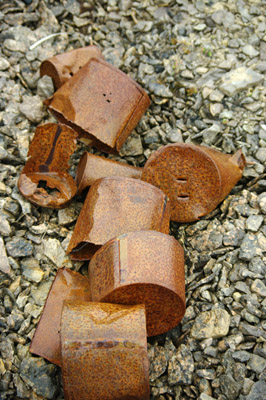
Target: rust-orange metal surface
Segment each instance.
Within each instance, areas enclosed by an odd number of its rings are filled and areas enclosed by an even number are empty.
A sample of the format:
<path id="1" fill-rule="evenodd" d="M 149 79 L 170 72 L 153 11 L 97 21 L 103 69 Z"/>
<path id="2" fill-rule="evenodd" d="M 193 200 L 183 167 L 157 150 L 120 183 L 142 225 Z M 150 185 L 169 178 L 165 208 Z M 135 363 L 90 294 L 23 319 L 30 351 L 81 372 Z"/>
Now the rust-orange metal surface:
<path id="1" fill-rule="evenodd" d="M 179 144 L 172 144 L 162 147 L 151 155 L 144 167 L 141 179 L 161 189 L 170 198 L 171 206 L 171 220 L 179 222 L 191 222 L 196 220 L 210 212 L 221 202 L 234 186 L 241 177 L 245 164 L 245 159 L 240 149 L 235 155 L 227 155 L 208 147 L 189 144 L 177 143 Z"/>
<path id="2" fill-rule="evenodd" d="M 65 400 L 149 400 L 149 365 L 147 353 L 147 347 L 145 313 L 145 309 L 143 305 L 131 306 L 126 306 L 100 303 L 64 302 L 61 324 L 62 372 L 64 387 Z"/>
<path id="3" fill-rule="evenodd" d="M 57 90 L 66 82 L 73 77 L 73 75 L 77 72 L 92 58 L 96 58 L 103 59 L 102 55 L 99 48 L 93 45 L 82 48 L 75 49 L 71 51 L 57 55 L 47 60 L 43 61 L 40 67 L 40 76 L 49 75 L 53 80 L 54 85 Z"/>
<path id="4" fill-rule="evenodd" d="M 92 58 L 89 62 L 84 65 L 77 73 L 62 86 L 57 91 L 52 98 L 47 100 L 46 103 L 51 111 L 59 121 L 64 123 L 75 129 L 79 133 L 80 137 L 85 137 L 89 140 L 89 144 L 97 147 L 102 150 L 110 152 L 119 151 L 129 134 L 134 128 L 149 105 L 150 101 L 148 96 L 144 90 L 133 80 L 121 71 L 100 59 Z"/>
<path id="5" fill-rule="evenodd" d="M 68 162 L 71 155 L 75 151 L 76 143 L 77 133 L 65 125 L 52 123 L 48 123 L 37 127 L 36 132 L 30 146 L 28 154 L 29 158 L 25 166 L 22 171 L 18 181 L 18 187 L 23 196 L 32 203 L 39 206 L 55 208 L 61 208 L 66 206 L 71 200 L 76 193 L 76 184 L 74 180 L 68 173 L 69 166 Z"/>
<path id="6" fill-rule="evenodd" d="M 60 325 L 62 309 L 64 300 L 83 301 L 90 301 L 91 297 L 89 284 L 89 280 L 85 277 L 78 273 L 65 268 L 63 268 L 58 270 L 57 274 L 51 288 L 44 307 L 41 318 L 36 329 L 30 348 L 31 352 L 45 358 L 56 365 L 61 365 L 60 332 Z"/>
<path id="7" fill-rule="evenodd" d="M 153 231 L 138 231 L 123 235 L 111 240 L 95 253 L 89 264 L 89 273 L 92 301 L 100 301 L 121 304 L 145 304 L 146 309 L 147 329 L 148 337 L 161 334 L 175 327 L 181 320 L 185 311 L 184 253 L 180 244 L 171 236 Z"/>
<path id="8" fill-rule="evenodd" d="M 85 152 L 81 158 L 77 168 L 76 179 L 78 189 L 77 193 L 81 193 L 84 189 L 90 186 L 98 179 L 106 177 L 115 176 L 120 176 L 134 178 L 141 178 L 142 168 L 135 167 L 121 162 L 119 162 L 92 154 L 92 153 Z"/>
<path id="9" fill-rule="evenodd" d="M 89 260 L 98 248 L 112 238 L 121 234 L 133 231 L 146 229 L 155 230 L 169 234 L 170 205 L 168 199 L 161 190 L 143 181 L 131 178 L 121 177 L 109 177 L 98 180 L 91 186 L 76 224 L 67 252 L 70 253 L 72 259 L 81 260 Z"/>

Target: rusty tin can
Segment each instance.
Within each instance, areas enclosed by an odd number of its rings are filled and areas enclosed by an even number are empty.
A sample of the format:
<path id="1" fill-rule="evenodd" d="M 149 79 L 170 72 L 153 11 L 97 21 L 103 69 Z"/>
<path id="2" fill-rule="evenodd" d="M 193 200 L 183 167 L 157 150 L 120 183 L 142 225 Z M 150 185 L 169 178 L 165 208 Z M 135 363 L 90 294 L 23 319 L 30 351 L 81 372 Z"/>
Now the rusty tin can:
<path id="1" fill-rule="evenodd" d="M 145 309 L 143 305 L 127 306 L 100 303 L 64 302 L 61 324 L 62 372 L 64 387 L 65 400 L 123 400 L 127 399 L 142 400 L 149 400 L 149 363 L 147 353 L 147 347 L 145 313 Z"/>
<path id="2" fill-rule="evenodd" d="M 101 150 L 109 152 L 115 152 L 119 151 L 125 141 L 138 122 L 150 103 L 149 97 L 143 89 L 133 80 L 121 71 L 100 59 L 92 58 L 89 62 L 84 65 L 77 73 L 55 92 L 52 98 L 49 99 L 45 102 L 49 109 L 59 121 L 71 127 L 77 131 L 81 137 L 85 137 L 89 145 L 98 147 Z"/>
<path id="3" fill-rule="evenodd" d="M 134 304 L 145 304 L 146 309 L 147 329 L 148 337 L 164 333 L 177 325 L 183 317 L 185 309 L 184 253 L 180 244 L 171 236 L 154 231 L 139 231 L 125 234 L 111 240 L 99 249 L 92 258 L 89 265 L 89 273 L 92 301 L 98 301 L 129 305 Z"/>
<path id="4" fill-rule="evenodd" d="M 91 297 L 89 284 L 89 280 L 85 277 L 78 273 L 65 268 L 63 268 L 58 270 L 55 278 L 50 290 L 39 322 L 32 341 L 31 343 L 30 350 L 33 353 L 43 357 L 53 363 L 57 365 L 61 366 L 60 330 L 61 312 L 62 314 L 63 303 L 65 300 L 74 301 L 91 301 Z"/>
<path id="5" fill-rule="evenodd" d="M 37 127 L 34 137 L 30 145 L 28 153 L 29 158 L 20 175 L 18 182 L 18 187 L 22 195 L 28 200 L 34 204 L 40 206 L 54 208 L 61 208 L 67 206 L 76 193 L 77 187 L 74 179 L 68 173 L 69 166 L 68 162 L 71 155 L 74 151 L 76 147 L 76 139 L 78 135 L 72 129 L 65 125 L 52 123 L 48 123 Z"/>
<path id="6" fill-rule="evenodd" d="M 245 158 L 240 149 L 233 155 L 224 154 L 218 151 L 208 147 L 179 143 L 167 145 L 162 147 L 151 155 L 144 167 L 141 179 L 161 189 L 170 198 L 171 204 L 171 220 L 178 222 L 191 222 L 196 220 L 210 212 L 224 199 L 241 177 L 245 164 Z"/>
<path id="7" fill-rule="evenodd" d="M 161 190 L 143 181 L 131 178 L 121 177 L 108 177 L 96 181 L 91 187 L 87 195 L 85 202 L 78 219 L 67 250 L 73 260 L 87 260 L 105 243 L 112 238 L 121 234 L 133 231 L 146 229 L 155 230 L 165 233 L 169 233 L 170 211 L 170 207 L 168 199 Z"/>
<path id="8" fill-rule="evenodd" d="M 141 178 L 142 168 L 132 166 L 125 163 L 119 162 L 99 156 L 95 155 L 91 153 L 85 152 L 82 156 L 79 163 L 77 168 L 76 179 L 78 189 L 77 192 L 79 194 L 86 188 L 90 186 L 98 179 L 106 177 L 115 176 L 119 176 L 133 178 Z"/>
<path id="9" fill-rule="evenodd" d="M 47 75 L 51 77 L 53 81 L 56 90 L 60 88 L 66 82 L 73 77 L 73 75 L 77 72 L 92 58 L 96 58 L 103 59 L 103 56 L 100 50 L 97 46 L 92 45 L 82 48 L 75 49 L 71 51 L 57 55 L 47 60 L 43 61 L 40 67 L 40 75 L 42 76 Z"/>

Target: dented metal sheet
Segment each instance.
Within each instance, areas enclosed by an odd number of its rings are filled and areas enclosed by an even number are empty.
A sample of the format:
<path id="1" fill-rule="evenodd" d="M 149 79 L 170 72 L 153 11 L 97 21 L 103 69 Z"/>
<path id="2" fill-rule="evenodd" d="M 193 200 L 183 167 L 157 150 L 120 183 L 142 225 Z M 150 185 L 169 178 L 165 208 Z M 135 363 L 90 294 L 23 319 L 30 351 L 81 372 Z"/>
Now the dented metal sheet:
<path id="1" fill-rule="evenodd" d="M 89 62 L 84 65 L 77 73 L 62 86 L 58 89 L 52 98 L 45 101 L 49 109 L 59 121 L 73 128 L 79 133 L 80 137 L 85 137 L 90 145 L 95 146 L 104 151 L 112 152 L 119 151 L 125 141 L 138 122 L 150 103 L 149 97 L 143 89 L 133 80 L 121 71 L 100 59 L 92 58 Z"/>
<path id="2" fill-rule="evenodd" d="M 240 149 L 235 155 L 224 154 L 211 148 L 189 144 L 177 143 L 179 144 L 172 144 L 162 147 L 151 155 L 144 167 L 141 179 L 159 188 L 170 198 L 171 204 L 171 220 L 178 222 L 191 222 L 196 220 L 210 212 L 222 201 L 235 185 L 242 175 L 243 170 L 245 166 L 245 159 Z"/>
<path id="3" fill-rule="evenodd" d="M 67 206 L 76 193 L 76 184 L 73 178 L 68 174 L 69 164 L 69 159 L 76 147 L 76 143 L 77 133 L 65 125 L 52 123 L 48 123 L 37 127 L 35 134 L 30 146 L 28 154 L 29 158 L 25 166 L 22 171 L 18 181 L 18 187 L 22 195 L 28 200 L 34 204 L 39 206 L 55 208 L 61 208 Z"/>
<path id="4" fill-rule="evenodd" d="M 145 313 L 145 309 L 143 305 L 131 306 L 125 306 L 100 303 L 64 302 L 61 325 L 62 367 L 62 372 L 64 387 L 65 400 L 123 400 L 127 399 L 142 400 L 149 400 L 149 363 L 147 353 L 147 347 Z"/>
<path id="5" fill-rule="evenodd" d="M 85 152 L 81 158 L 77 168 L 76 179 L 78 189 L 77 193 L 81 193 L 84 189 L 89 187 L 98 179 L 106 177 L 115 176 L 120 176 L 134 178 L 141 178 L 142 168 L 132 166 L 125 163 L 119 162 L 92 154 L 87 152 Z"/>
<path id="6" fill-rule="evenodd" d="M 99 301 L 120 304 L 145 304 L 146 309 L 147 329 L 148 337 L 161 334 L 175 327 L 181 320 L 185 312 L 184 253 L 180 244 L 171 236 L 153 231 L 140 231 L 128 233 L 111 240 L 99 249 L 92 258 L 89 265 L 89 273 L 92 301 Z"/>
<path id="7" fill-rule="evenodd" d="M 98 248 L 112 238 L 121 234 L 133 231 L 146 229 L 158 231 L 169 234 L 169 229 L 170 207 L 168 199 L 161 190 L 143 181 L 131 178 L 121 177 L 109 177 L 98 180 L 91 186 L 76 224 L 67 252 L 70 253 L 72 259 L 81 260 L 89 260 Z"/>
<path id="8" fill-rule="evenodd" d="M 63 268 L 58 270 L 57 274 L 48 295 L 44 308 L 30 347 L 31 352 L 45 358 L 56 365 L 61 365 L 60 332 L 60 325 L 63 303 L 65 300 L 82 301 L 91 301 L 91 296 L 89 282 L 87 278 L 76 272 L 70 270 L 66 268 Z"/>
<path id="9" fill-rule="evenodd" d="M 92 58 L 96 58 L 103 59 L 103 56 L 100 50 L 97 46 L 92 45 L 82 48 L 75 49 L 71 51 L 57 55 L 47 60 L 43 61 L 40 67 L 40 75 L 42 76 L 47 75 L 51 77 L 53 81 L 56 90 L 60 88 L 66 82 L 73 77 L 73 75 L 77 72 Z"/>

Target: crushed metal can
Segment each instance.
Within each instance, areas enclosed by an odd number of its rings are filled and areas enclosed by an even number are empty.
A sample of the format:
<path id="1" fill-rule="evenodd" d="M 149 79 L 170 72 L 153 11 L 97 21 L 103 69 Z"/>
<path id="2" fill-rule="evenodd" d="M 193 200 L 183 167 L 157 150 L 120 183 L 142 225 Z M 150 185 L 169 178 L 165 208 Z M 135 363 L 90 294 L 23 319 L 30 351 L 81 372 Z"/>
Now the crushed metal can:
<path id="1" fill-rule="evenodd" d="M 103 302 L 128 305 L 133 304 L 145 304 L 147 325 L 147 335 L 152 336 L 164 333 L 178 325 L 185 313 L 185 289 L 184 266 L 184 251 L 180 244 L 171 236 L 158 232 L 149 230 L 129 233 L 112 239 L 99 249 L 92 258 L 89 265 L 89 275 L 92 301 L 99 301 Z"/>
<path id="2" fill-rule="evenodd" d="M 147 352 L 145 309 L 144 305 L 128 306 L 100 303 L 64 302 L 61 325 L 62 372 L 65 400 L 123 400 L 127 399 L 142 400 L 149 400 L 149 364 Z"/>
<path id="3" fill-rule="evenodd" d="M 46 100 L 45 103 L 57 120 L 71 127 L 78 132 L 80 138 L 86 138 L 86 143 L 108 152 L 118 152 L 129 135 L 139 121 L 142 115 L 146 110 L 150 103 L 149 97 L 142 87 L 123 72 L 100 59 L 92 58 L 61 87 L 57 90 L 51 98 Z"/>
<path id="4" fill-rule="evenodd" d="M 76 193 L 77 187 L 74 179 L 68 173 L 70 157 L 75 150 L 76 146 L 77 133 L 67 126 L 61 124 L 49 123 L 37 127 L 34 137 L 30 145 L 28 153 L 28 159 L 20 175 L 18 182 L 18 189 L 25 198 L 35 205 L 50 208 L 62 208 L 68 205 Z"/>
<path id="5" fill-rule="evenodd" d="M 229 155 L 208 147 L 189 144 L 177 143 L 164 146 L 159 149 L 150 156 L 143 169 L 141 179 L 159 188 L 169 197 L 171 205 L 171 220 L 178 222 L 192 222 L 214 210 L 219 203 L 224 199 L 242 176 L 243 170 L 246 164 L 245 158 L 240 149 L 233 155 Z"/>
<path id="6" fill-rule="evenodd" d="M 61 268 L 58 271 L 51 287 L 39 322 L 30 346 L 30 352 L 40 356 L 61 367 L 60 329 L 60 326 L 63 303 L 65 300 L 74 301 L 91 301 L 90 283 L 88 279 L 79 273 L 66 268 Z"/>
<path id="7" fill-rule="evenodd" d="M 133 178 L 119 177 L 109 177 L 97 180 L 90 188 L 78 219 L 67 250 L 73 260 L 87 260 L 105 243 L 112 238 L 121 234 L 137 230 L 154 230 L 169 234 L 170 212 L 170 205 L 168 199 L 161 190 L 145 182 Z"/>
<path id="8" fill-rule="evenodd" d="M 140 179 L 142 171 L 142 168 L 135 167 L 128 164 L 116 161 L 103 157 L 95 155 L 91 153 L 85 152 L 82 156 L 78 165 L 76 174 L 77 190 L 77 194 L 83 193 L 81 192 L 90 186 L 98 179 L 106 177 L 115 176 L 119 176 Z"/>

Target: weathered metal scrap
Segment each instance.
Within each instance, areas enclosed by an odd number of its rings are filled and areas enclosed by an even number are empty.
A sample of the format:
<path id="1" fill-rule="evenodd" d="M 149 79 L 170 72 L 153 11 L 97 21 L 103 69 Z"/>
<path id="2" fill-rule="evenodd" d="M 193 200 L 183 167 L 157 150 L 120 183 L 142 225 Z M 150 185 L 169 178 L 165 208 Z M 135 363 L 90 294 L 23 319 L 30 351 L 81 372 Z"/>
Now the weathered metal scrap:
<path id="1" fill-rule="evenodd" d="M 23 196 L 32 203 L 39 206 L 55 208 L 61 208 L 67 206 L 76 193 L 76 184 L 74 180 L 68 173 L 69 166 L 68 162 L 71 155 L 74 151 L 76 147 L 76 143 L 77 133 L 67 126 L 61 124 L 49 123 L 37 127 L 35 134 L 30 146 L 28 154 L 29 158 L 21 173 L 18 182 L 18 187 Z"/>
<path id="2" fill-rule="evenodd" d="M 151 155 L 144 167 L 141 179 L 158 187 L 170 198 L 171 204 L 171 220 L 179 222 L 191 222 L 196 220 L 210 212 L 224 199 L 241 177 L 246 163 L 245 158 L 240 149 L 233 155 L 224 154 L 218 151 L 208 147 L 179 143 L 167 145 L 162 147 Z"/>
<path id="3" fill-rule="evenodd" d="M 169 234 L 169 229 L 170 207 L 168 199 L 161 190 L 143 181 L 131 178 L 121 177 L 107 177 L 96 181 L 91 187 L 87 195 L 85 202 L 78 219 L 67 250 L 72 259 L 81 260 L 87 260 L 105 243 L 112 238 L 121 234 L 137 230 L 154 230 Z"/>
<path id="4" fill-rule="evenodd" d="M 175 327 L 181 320 L 185 312 L 184 253 L 180 244 L 171 236 L 153 231 L 138 231 L 119 236 L 111 240 L 99 249 L 92 258 L 89 265 L 89 273 L 92 301 L 98 301 L 122 304 L 145 304 L 146 309 L 147 329 L 148 337 L 161 334 Z"/>
<path id="5" fill-rule="evenodd" d="M 47 75 L 51 77 L 53 81 L 56 90 L 58 89 L 65 83 L 88 62 L 91 58 L 95 58 L 104 59 L 102 54 L 100 50 L 97 46 L 92 45 L 82 48 L 75 49 L 71 51 L 57 55 L 47 60 L 43 61 L 40 67 L 40 75 L 42 76 Z"/>
<path id="6" fill-rule="evenodd" d="M 95 146 L 102 150 L 110 152 L 119 151 L 125 141 L 138 122 L 150 103 L 149 97 L 143 89 L 133 80 L 121 71 L 100 59 L 92 58 L 70 79 L 56 91 L 52 98 L 49 99 L 45 102 L 49 109 L 59 121 L 75 129 L 79 134 L 80 138 L 85 136 L 88 144 Z"/>
<path id="7" fill-rule="evenodd" d="M 135 167 L 124 163 L 115 161 L 107 158 L 98 156 L 91 153 L 85 152 L 81 158 L 77 168 L 76 179 L 78 189 L 77 193 L 81 193 L 84 189 L 90 186 L 98 179 L 106 177 L 115 176 L 121 176 L 135 178 L 140 178 L 142 172 L 142 168 Z"/>
<path id="8" fill-rule="evenodd" d="M 123 400 L 127 399 L 142 400 L 149 400 L 149 363 L 147 353 L 147 347 L 145 313 L 145 309 L 143 305 L 131 306 L 125 306 L 100 303 L 64 302 L 61 324 L 62 371 L 65 400 Z"/>
<path id="9" fill-rule="evenodd" d="M 42 315 L 34 335 L 30 348 L 31 352 L 45 358 L 56 365 L 61 365 L 60 331 L 60 325 L 62 309 L 64 300 L 75 301 L 91 301 L 91 296 L 89 282 L 87 278 L 76 272 L 70 270 L 66 268 L 63 268 L 58 270 L 57 274 L 49 292 L 43 311 Z"/>

